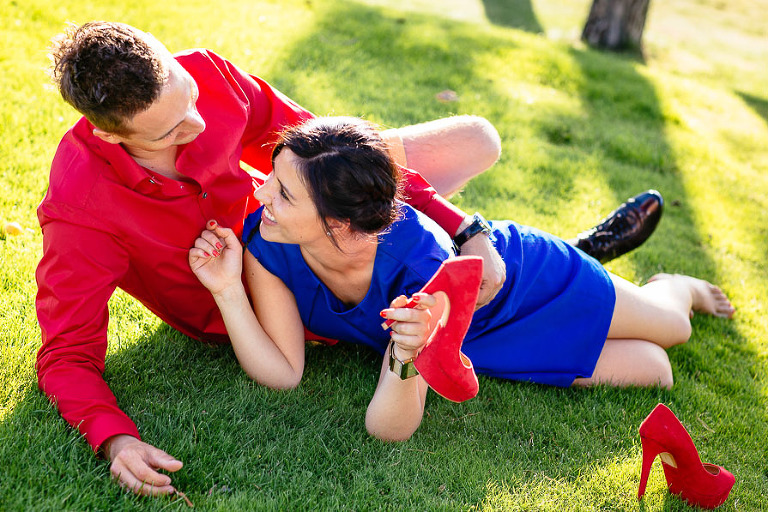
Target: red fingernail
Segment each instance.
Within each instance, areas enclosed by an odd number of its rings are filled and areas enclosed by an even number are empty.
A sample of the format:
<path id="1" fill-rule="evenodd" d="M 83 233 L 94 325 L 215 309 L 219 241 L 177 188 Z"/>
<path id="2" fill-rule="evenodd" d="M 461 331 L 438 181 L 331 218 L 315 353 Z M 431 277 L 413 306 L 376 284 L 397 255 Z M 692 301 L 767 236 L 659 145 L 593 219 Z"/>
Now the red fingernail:
<path id="1" fill-rule="evenodd" d="M 210 257 L 210 253 L 209 255 L 207 252 L 204 252 L 205 257 Z"/>
<path id="2" fill-rule="evenodd" d="M 220 250 L 224 247 L 223 246 L 221 243 L 217 242 L 216 244 L 216 248 Z"/>
<path id="3" fill-rule="evenodd" d="M 383 310 L 380 312 L 380 316 L 384 318 L 386 318 L 386 314 L 385 310 Z"/>
<path id="4" fill-rule="evenodd" d="M 219 252 L 215 250 L 213 251 L 212 252 L 212 253 L 214 257 L 218 257 L 219 256 Z"/>
<path id="5" fill-rule="evenodd" d="M 214 227 L 216 224 L 216 222 L 212 220 L 209 222 L 209 226 Z"/>
<path id="6" fill-rule="evenodd" d="M 420 301 L 421 299 L 421 297 L 417 296 L 413 296 L 411 299 L 412 302 L 416 302 L 416 303 Z"/>

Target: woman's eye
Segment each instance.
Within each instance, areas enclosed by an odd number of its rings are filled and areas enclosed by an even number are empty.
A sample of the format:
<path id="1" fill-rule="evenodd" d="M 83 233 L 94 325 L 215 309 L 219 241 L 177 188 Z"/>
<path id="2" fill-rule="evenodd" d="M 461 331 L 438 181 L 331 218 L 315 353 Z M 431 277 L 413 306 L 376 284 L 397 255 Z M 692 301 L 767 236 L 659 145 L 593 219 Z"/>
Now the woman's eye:
<path id="1" fill-rule="evenodd" d="M 287 200 L 289 199 L 286 193 L 285 192 L 285 191 L 281 186 L 280 190 L 280 194 L 283 198 Z"/>

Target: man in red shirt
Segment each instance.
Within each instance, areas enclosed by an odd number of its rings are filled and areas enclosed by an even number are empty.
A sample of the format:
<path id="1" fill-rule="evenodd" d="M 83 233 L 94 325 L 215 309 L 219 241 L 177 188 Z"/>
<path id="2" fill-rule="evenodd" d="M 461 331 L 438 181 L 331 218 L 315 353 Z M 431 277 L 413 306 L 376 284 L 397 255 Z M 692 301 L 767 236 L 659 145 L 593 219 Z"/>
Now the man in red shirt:
<path id="1" fill-rule="evenodd" d="M 270 152 L 280 129 L 313 116 L 260 78 L 247 74 L 209 50 L 190 50 L 174 56 L 152 36 L 127 25 L 97 22 L 84 25 L 54 41 L 54 78 L 64 99 L 85 115 L 63 137 L 52 163 L 49 188 L 37 212 L 43 232 L 43 255 L 36 274 L 39 289 L 36 304 L 43 339 L 37 362 L 39 385 L 69 423 L 79 429 L 93 449 L 111 460 L 110 470 L 121 484 L 139 493 L 156 495 L 175 492 L 169 476 L 157 470 L 176 471 L 183 464 L 158 448 L 141 441 L 135 424 L 121 411 L 102 375 L 107 347 L 108 301 L 117 286 L 122 288 L 168 324 L 191 337 L 208 341 L 227 342 L 226 330 L 216 304 L 188 267 L 187 252 L 210 218 L 240 231 L 245 216 L 259 206 L 251 194 L 262 181 L 241 169 L 241 160 L 262 175 L 271 172 Z M 448 194 L 494 163 L 500 153 L 498 135 L 485 119 L 464 116 L 384 133 L 398 162 L 415 166 Z M 448 232 L 456 236 L 475 221 L 446 201 L 417 173 L 406 169 L 409 201 L 437 221 Z M 482 230 L 470 229 L 473 236 L 461 246 L 462 253 L 484 256 L 485 278 L 480 305 L 489 302 L 504 281 L 503 265 Z M 658 220 L 643 214 L 632 230 L 623 229 L 617 239 L 638 245 L 649 235 Z M 598 240 L 591 233 L 581 241 Z"/>

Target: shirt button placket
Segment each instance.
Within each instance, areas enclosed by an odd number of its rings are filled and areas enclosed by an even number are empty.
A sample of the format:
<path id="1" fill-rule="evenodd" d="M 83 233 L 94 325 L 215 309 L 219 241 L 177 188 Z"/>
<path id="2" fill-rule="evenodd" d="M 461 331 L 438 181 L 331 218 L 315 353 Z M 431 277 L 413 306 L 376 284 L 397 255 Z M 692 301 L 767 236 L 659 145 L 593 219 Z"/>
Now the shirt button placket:
<path id="1" fill-rule="evenodd" d="M 201 212 L 206 220 L 214 218 L 211 206 L 210 201 L 208 201 L 208 192 L 201 192 L 199 196 L 199 203 Z"/>

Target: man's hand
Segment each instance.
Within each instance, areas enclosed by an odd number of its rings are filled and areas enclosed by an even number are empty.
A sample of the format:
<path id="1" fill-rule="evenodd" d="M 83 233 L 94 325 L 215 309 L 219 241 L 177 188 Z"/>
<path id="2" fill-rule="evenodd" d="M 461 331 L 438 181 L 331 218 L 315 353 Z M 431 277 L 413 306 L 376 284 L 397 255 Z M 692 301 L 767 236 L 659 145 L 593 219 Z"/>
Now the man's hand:
<path id="1" fill-rule="evenodd" d="M 488 236 L 482 233 L 472 237 L 460 247 L 460 251 L 461 255 L 471 255 L 483 257 L 483 277 L 477 302 L 476 309 L 480 308 L 491 302 L 501 289 L 506 279 L 506 268 L 504 262 Z M 469 225 L 466 219 L 457 230 L 457 234 L 459 233 Z"/>
<path id="2" fill-rule="evenodd" d="M 103 446 L 103 451 L 111 462 L 110 471 L 112 475 L 118 482 L 120 486 L 130 489 L 136 494 L 154 496 L 172 494 L 176 492 L 175 488 L 171 485 L 171 478 L 167 475 L 157 472 L 161 469 L 171 472 L 178 471 L 184 464 L 161 450 L 141 441 L 131 435 L 117 435 L 108 439 Z"/>

